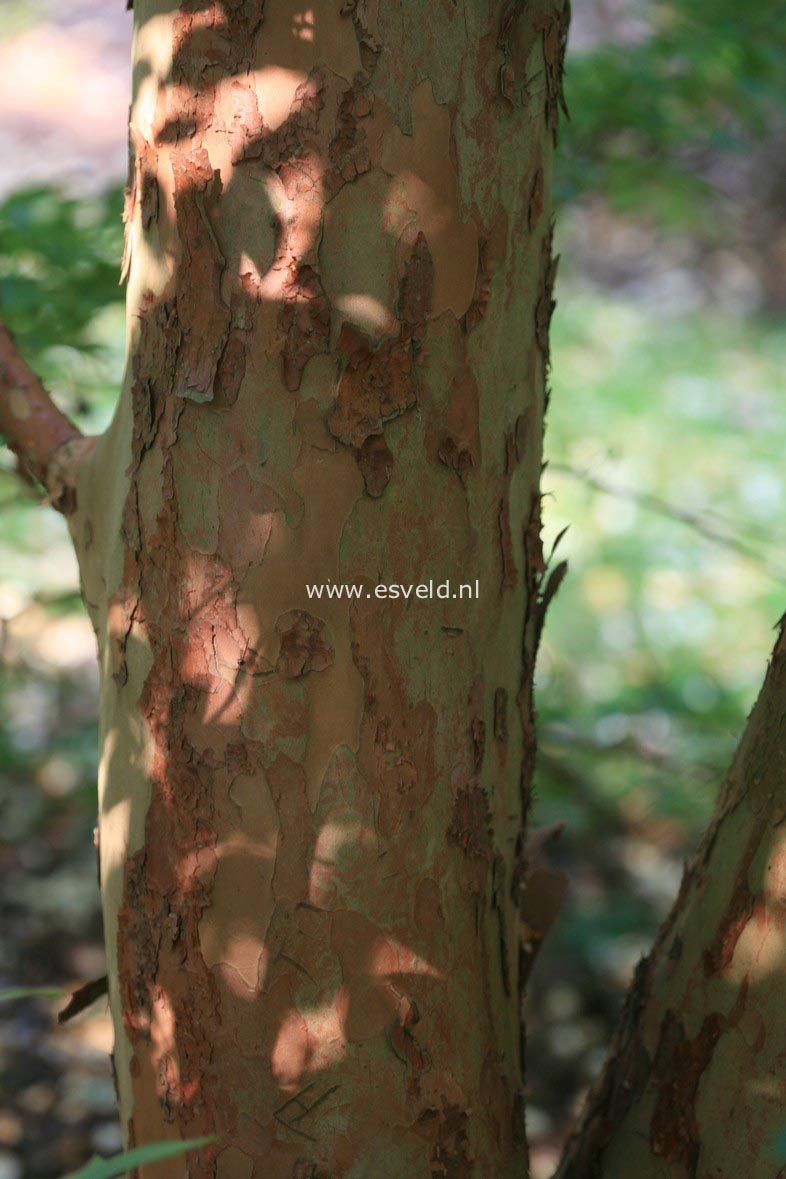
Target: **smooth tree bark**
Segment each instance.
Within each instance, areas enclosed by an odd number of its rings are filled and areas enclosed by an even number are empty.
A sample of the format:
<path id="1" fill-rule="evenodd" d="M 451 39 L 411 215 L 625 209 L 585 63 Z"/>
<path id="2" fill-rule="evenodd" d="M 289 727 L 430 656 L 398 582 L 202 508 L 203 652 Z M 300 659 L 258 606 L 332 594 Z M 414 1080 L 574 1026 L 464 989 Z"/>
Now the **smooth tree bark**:
<path id="1" fill-rule="evenodd" d="M 532 668 L 544 610 L 557 579 L 546 582 L 540 539 L 539 483 L 553 277 L 549 192 L 568 14 L 563 0 L 410 0 L 394 5 L 361 0 L 303 5 L 286 0 L 136 0 L 131 171 L 127 203 L 128 363 L 115 420 L 98 441 L 85 441 L 57 412 L 4 336 L 0 426 L 69 518 L 101 662 L 100 865 L 120 1112 L 129 1145 L 215 1133 L 216 1144 L 188 1162 L 188 1175 L 236 1179 L 525 1175 L 521 990 L 557 891 L 530 863 L 524 833 L 533 766 Z M 470 583 L 480 580 L 480 598 L 377 598 L 377 584 Z M 310 597 L 307 585 L 355 585 L 357 598 Z M 182 1176 L 179 1160 L 142 1169 L 149 1176 Z"/>
<path id="2" fill-rule="evenodd" d="M 786 1020 L 783 1013 L 786 968 L 786 637 L 783 620 L 763 687 L 717 801 L 715 813 L 696 856 L 686 870 L 678 897 L 648 957 L 640 963 L 605 1067 L 558 1170 L 559 1179 L 718 1179 L 782 1179 L 786 1175 L 783 1142 L 786 1125 Z"/>

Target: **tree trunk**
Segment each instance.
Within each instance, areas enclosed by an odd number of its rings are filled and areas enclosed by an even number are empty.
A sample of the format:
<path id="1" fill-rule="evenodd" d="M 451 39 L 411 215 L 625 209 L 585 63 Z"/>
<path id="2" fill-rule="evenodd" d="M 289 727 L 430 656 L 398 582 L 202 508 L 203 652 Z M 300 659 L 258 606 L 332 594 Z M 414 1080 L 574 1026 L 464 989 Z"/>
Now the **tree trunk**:
<path id="1" fill-rule="evenodd" d="M 687 868 L 674 909 L 662 928 L 651 954 L 640 963 L 603 1075 L 590 1097 L 582 1124 L 570 1142 L 558 1173 L 559 1179 L 613 1179 L 629 1175 L 641 1179 L 772 1179 L 786 1176 L 786 1160 L 775 1155 L 775 1138 L 786 1129 L 786 1047 L 784 1043 L 784 913 L 786 909 L 786 797 L 783 786 L 786 767 L 786 634 L 782 628 L 763 687 L 718 800 L 715 815 L 693 863 Z"/>
<path id="2" fill-rule="evenodd" d="M 528 910 L 524 829 L 533 763 L 532 667 L 542 615 L 539 481 L 553 266 L 548 197 L 567 17 L 561 0 L 376 3 L 356 0 L 303 7 L 283 0 L 136 0 L 127 258 L 129 335 L 127 377 L 113 425 L 81 462 L 69 516 L 101 658 L 100 863 L 120 1111 L 130 1145 L 215 1132 L 218 1142 L 189 1163 L 192 1177 L 524 1176 L 520 992 L 538 927 Z M 448 583 L 450 597 L 377 596 L 376 585 Z M 308 585 L 357 586 L 355 599 L 309 596 Z M 182 1176 L 182 1161 L 143 1169 L 151 1176 Z"/>

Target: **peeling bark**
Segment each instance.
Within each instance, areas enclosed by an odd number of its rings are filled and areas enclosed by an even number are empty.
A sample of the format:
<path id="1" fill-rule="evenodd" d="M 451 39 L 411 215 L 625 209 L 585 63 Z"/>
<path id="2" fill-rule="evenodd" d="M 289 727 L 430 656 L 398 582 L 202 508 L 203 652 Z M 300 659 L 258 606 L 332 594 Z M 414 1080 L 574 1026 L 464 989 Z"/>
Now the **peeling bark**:
<path id="1" fill-rule="evenodd" d="M 518 1176 L 525 1174 L 521 993 L 537 937 L 525 829 L 534 753 L 532 672 L 545 604 L 538 493 L 553 276 L 548 189 L 566 9 L 543 0 L 508 17 L 490 0 L 381 7 L 367 0 L 303 9 L 288 0 L 136 0 L 131 182 L 126 202 L 129 354 L 126 380 L 114 422 L 80 470 L 72 530 L 102 658 L 100 860 L 120 1108 L 129 1143 L 214 1133 L 218 1143 L 188 1165 L 191 1177 Z M 481 600 L 376 600 L 375 584 L 478 580 Z M 360 586 L 358 599 L 310 598 L 307 584 Z M 151 1177 L 182 1175 L 182 1162 L 146 1169 Z M 545 71 L 550 85 L 529 88 L 525 80 Z"/>

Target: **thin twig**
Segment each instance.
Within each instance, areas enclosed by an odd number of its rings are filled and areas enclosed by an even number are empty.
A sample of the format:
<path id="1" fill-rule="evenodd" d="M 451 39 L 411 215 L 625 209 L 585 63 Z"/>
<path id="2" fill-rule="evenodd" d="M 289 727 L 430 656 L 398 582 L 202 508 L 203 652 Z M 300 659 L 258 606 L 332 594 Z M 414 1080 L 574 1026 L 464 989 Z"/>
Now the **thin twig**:
<path id="1" fill-rule="evenodd" d="M 105 975 L 82 986 L 72 993 L 66 1006 L 58 1015 L 58 1023 L 63 1024 L 76 1016 L 108 993 L 108 979 Z"/>
<path id="2" fill-rule="evenodd" d="M 666 518 L 690 527 L 710 543 L 729 549 L 763 566 L 768 575 L 779 584 L 786 582 L 786 573 L 770 565 L 766 555 L 740 537 L 727 534 L 717 529 L 710 521 L 696 513 L 681 508 L 655 495 L 620 486 L 566 463 L 549 461 L 548 468 L 580 481 L 592 489 L 619 499 L 635 503 Z"/>

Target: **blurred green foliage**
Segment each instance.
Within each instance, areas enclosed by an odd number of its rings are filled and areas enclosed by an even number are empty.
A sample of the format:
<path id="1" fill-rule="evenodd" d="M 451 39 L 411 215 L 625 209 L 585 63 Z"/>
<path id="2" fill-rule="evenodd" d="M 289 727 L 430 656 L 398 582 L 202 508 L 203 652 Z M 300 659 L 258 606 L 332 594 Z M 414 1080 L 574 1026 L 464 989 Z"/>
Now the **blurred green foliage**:
<path id="1" fill-rule="evenodd" d="M 52 189 L 34 188 L 12 194 L 0 204 L 0 305 L 3 317 L 25 353 L 69 411 L 88 419 L 101 413 L 117 384 L 116 360 L 121 353 L 123 293 L 118 284 L 119 261 L 122 251 L 122 191 L 117 188 L 99 196 L 78 198 Z"/>
<path id="2" fill-rule="evenodd" d="M 786 437 L 786 329 L 769 314 L 719 305 L 705 273 L 678 275 L 691 290 L 652 281 L 673 243 L 674 266 L 702 266 L 702 248 L 722 246 L 732 254 L 739 244 L 729 226 L 728 182 L 782 131 L 786 106 L 786 7 L 743 7 L 730 0 L 666 0 L 590 8 L 596 22 L 582 20 L 583 41 L 569 45 L 565 90 L 572 119 L 563 124 L 555 169 L 558 247 L 563 254 L 552 333 L 553 391 L 547 422 L 544 516 L 547 544 L 569 524 L 559 555 L 569 557 L 569 574 L 549 612 L 538 676 L 540 751 L 535 815 L 538 822 L 567 821 L 561 856 L 574 878 L 574 889 L 545 953 L 567 952 L 576 967 L 624 980 L 677 890 L 682 858 L 696 842 L 760 682 L 785 600 L 786 562 L 779 509 L 786 491 L 780 458 Z M 620 260 L 614 254 L 621 240 L 643 230 L 645 241 Z M 600 226 L 587 212 L 601 207 Z M 637 282 L 623 278 L 639 265 Z"/>
<path id="3" fill-rule="evenodd" d="M 598 866 L 597 888 L 576 896 L 554 938 L 573 940 L 595 955 L 619 939 L 621 926 L 635 936 L 628 959 L 640 951 L 678 882 L 680 858 L 698 836 L 761 680 L 786 595 L 785 531 L 779 513 L 786 493 L 781 458 L 786 441 L 786 328 L 768 322 L 736 318 L 706 307 L 682 316 L 583 288 L 568 268 L 553 329 L 553 390 L 547 429 L 544 515 L 547 542 L 570 525 L 558 552 L 569 559 L 569 574 L 550 609 L 537 676 L 541 755 L 536 812 L 540 822 L 567 821 L 572 859 L 592 864 L 599 832 L 607 842 Z M 620 873 L 627 881 L 624 904 L 604 873 L 609 870 L 614 838 L 622 840 Z"/>
<path id="4" fill-rule="evenodd" d="M 786 109 L 786 7 L 782 5 L 744 5 L 732 0 L 654 0 L 648 3 L 623 5 L 613 25 L 619 36 L 582 52 L 570 45 L 565 89 L 572 120 L 563 127 L 556 182 L 557 197 L 565 203 L 590 193 L 602 194 L 619 211 L 651 214 L 660 223 L 684 225 L 707 232 L 712 227 L 701 220 L 711 188 L 707 179 L 707 164 L 719 154 L 743 151 L 769 134 L 775 118 Z"/>
<path id="5" fill-rule="evenodd" d="M 124 350 L 124 293 L 117 281 L 122 250 L 122 192 L 118 187 L 98 196 L 75 197 L 54 189 L 34 188 L 13 193 L 0 203 L 0 313 L 31 364 L 42 377 L 57 402 L 88 432 L 102 431 L 110 418 L 121 379 Z M 43 574 L 38 590 L 61 593 L 73 586 L 73 567 L 63 522 L 39 511 L 40 497 L 17 478 L 15 461 L 9 451 L 0 445 L 0 551 L 4 580 L 26 596 L 35 589 L 28 581 Z M 41 554 L 49 555 L 47 567 L 41 568 Z"/>

